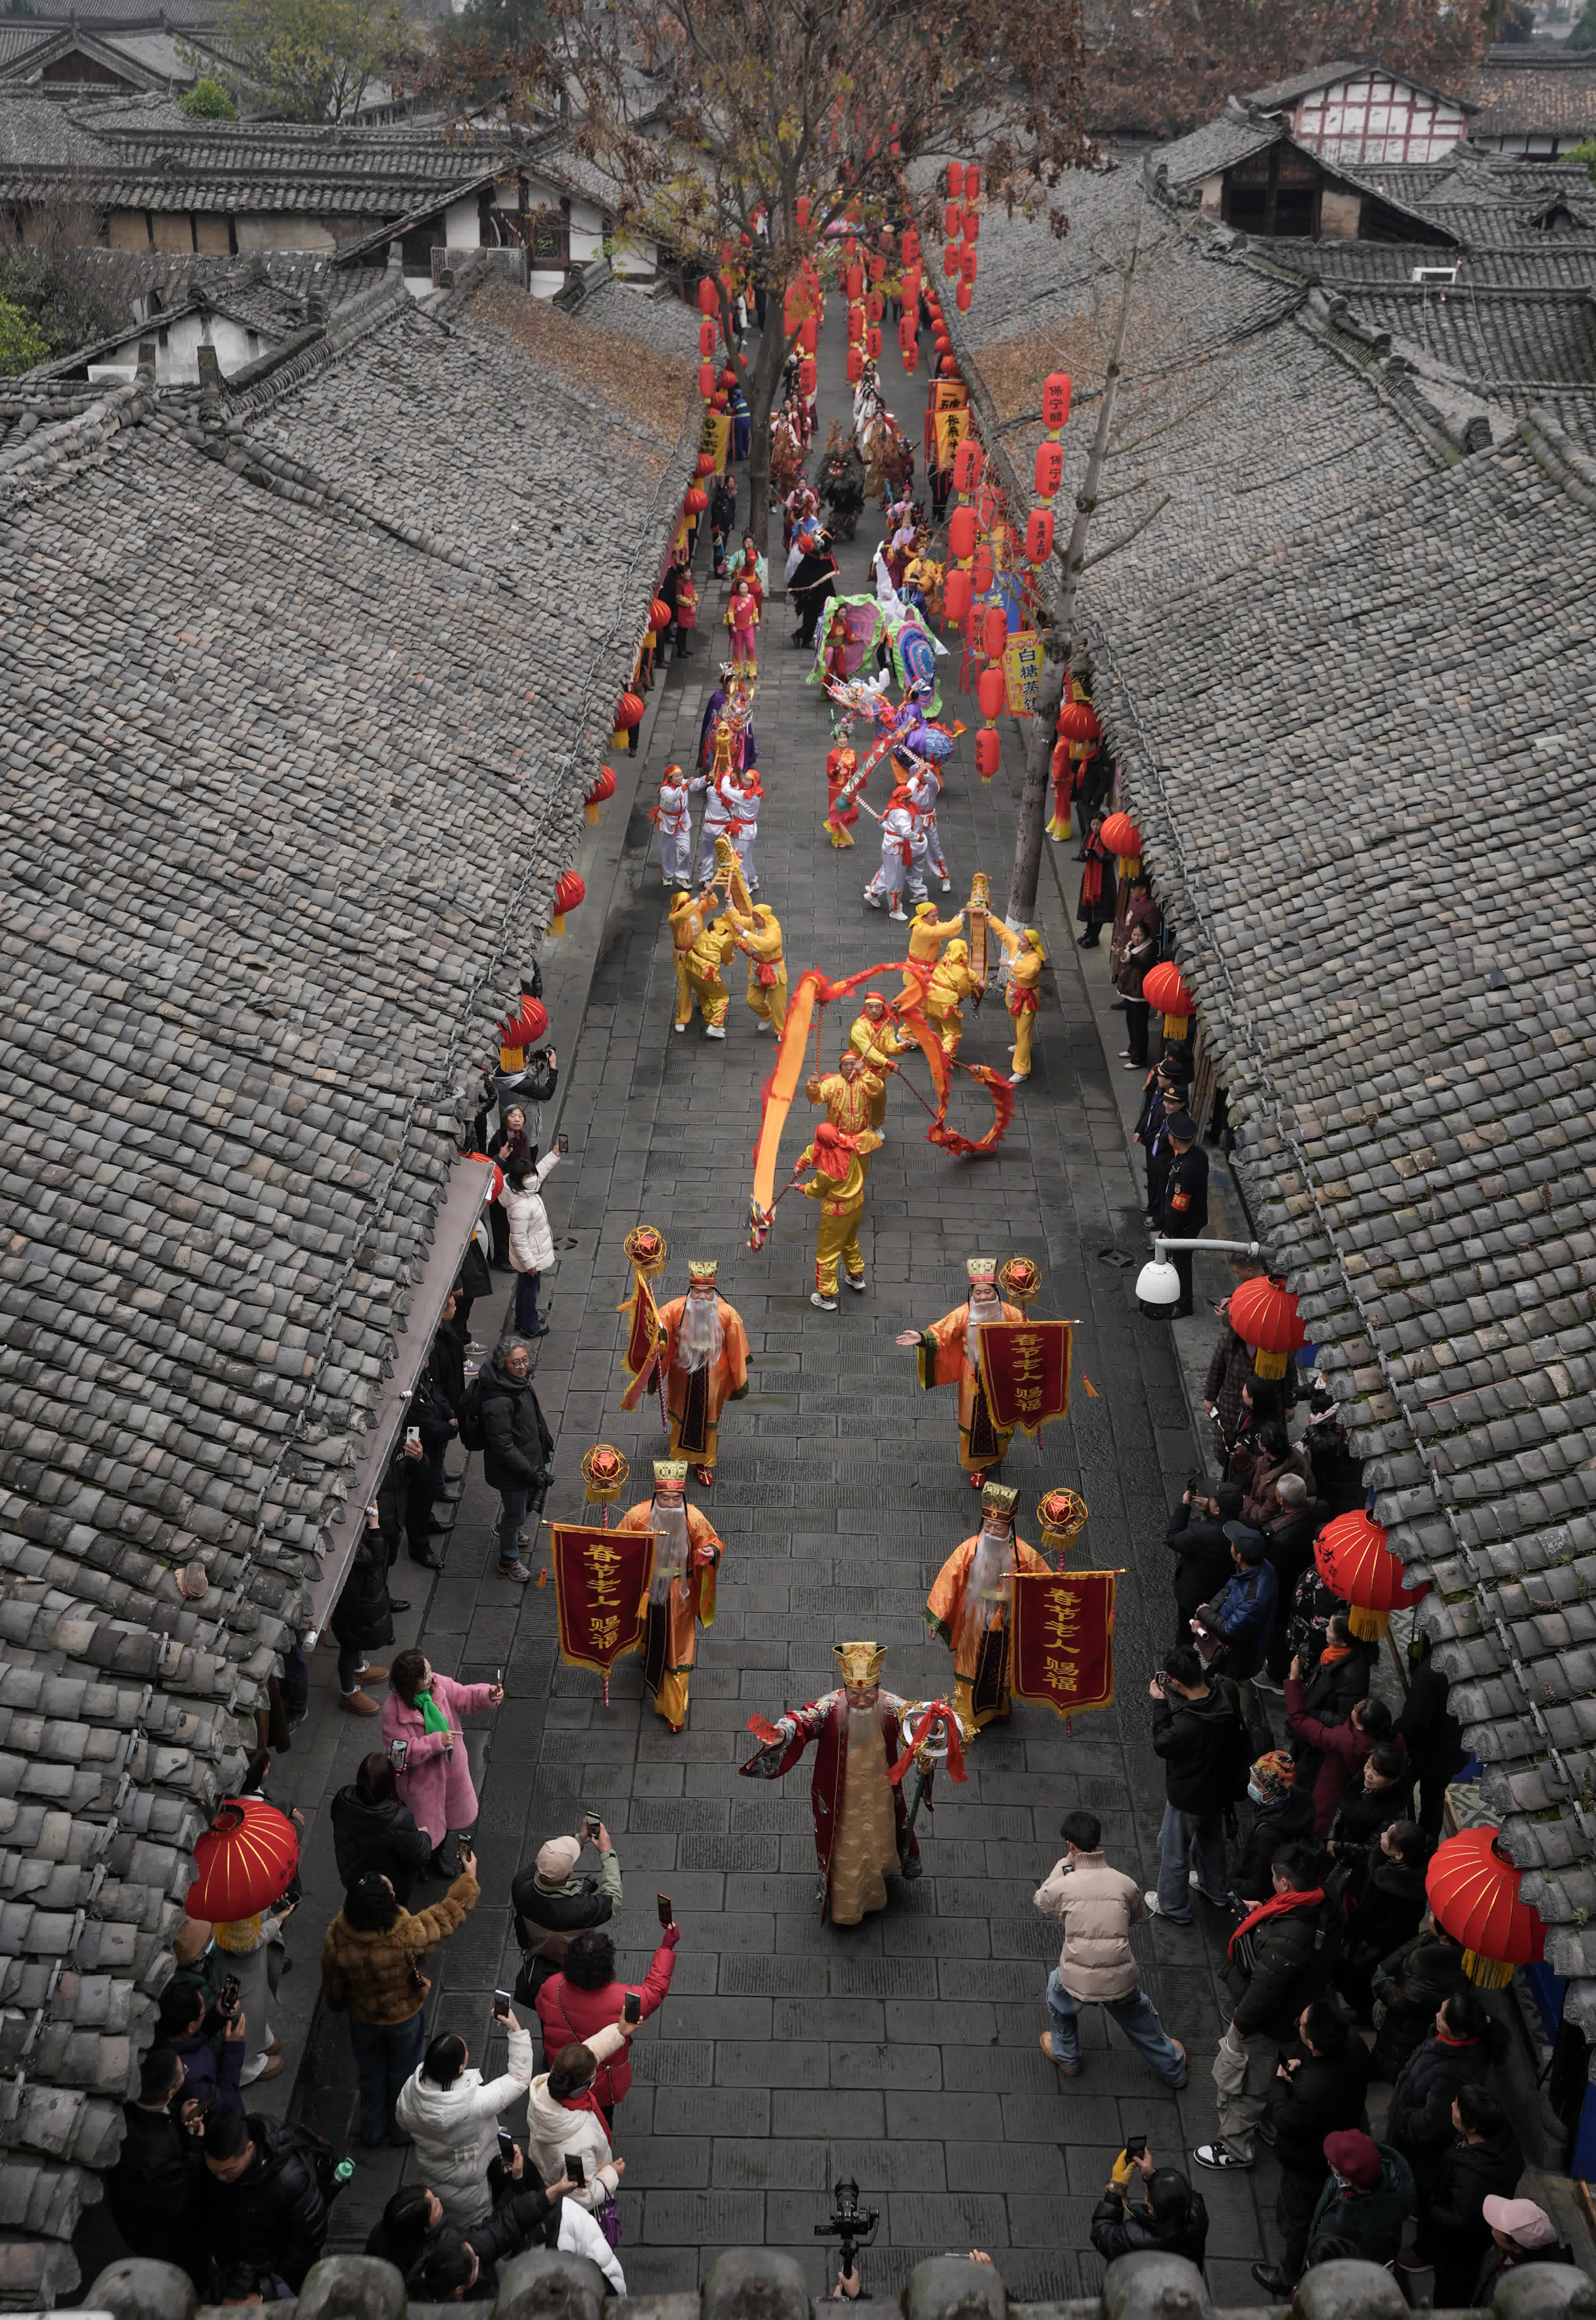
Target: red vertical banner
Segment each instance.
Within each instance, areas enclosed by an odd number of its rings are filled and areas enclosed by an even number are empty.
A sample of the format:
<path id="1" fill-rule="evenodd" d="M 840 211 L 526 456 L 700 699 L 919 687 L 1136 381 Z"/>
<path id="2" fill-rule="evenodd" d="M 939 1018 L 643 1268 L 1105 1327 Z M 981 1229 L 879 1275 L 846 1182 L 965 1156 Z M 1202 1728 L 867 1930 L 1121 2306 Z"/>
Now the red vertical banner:
<path id="1" fill-rule="evenodd" d="M 1021 1428 L 1035 1436 L 1047 1421 L 1068 1415 L 1072 1342 L 1071 1324 L 1065 1320 L 1026 1320 L 1020 1323 L 985 1323 L 979 1328 L 983 1373 L 988 1406 L 1000 1429 Z"/>
<path id="2" fill-rule="evenodd" d="M 638 1649 L 642 1635 L 642 1606 L 653 1540 L 653 1533 L 609 1531 L 585 1525 L 557 1523 L 551 1526 L 552 1551 L 561 1658 L 567 1664 L 586 1667 L 606 1679 L 615 1659 Z"/>
<path id="3" fill-rule="evenodd" d="M 1117 1571 L 1017 1574 L 1014 1580 L 1011 1684 L 1015 1698 L 1047 1704 L 1061 1717 L 1107 1706 L 1113 1699 L 1113 1636 Z"/>

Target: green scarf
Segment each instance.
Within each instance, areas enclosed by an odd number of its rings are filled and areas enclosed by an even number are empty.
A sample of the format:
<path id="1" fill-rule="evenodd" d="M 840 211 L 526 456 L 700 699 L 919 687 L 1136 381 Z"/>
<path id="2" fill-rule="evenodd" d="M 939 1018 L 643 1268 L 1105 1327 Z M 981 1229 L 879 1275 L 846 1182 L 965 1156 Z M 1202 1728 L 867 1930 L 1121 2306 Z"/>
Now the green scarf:
<path id="1" fill-rule="evenodd" d="M 419 1694 L 414 1704 L 420 1708 L 422 1717 L 424 1734 L 449 1733 L 450 1729 L 447 1717 L 437 1705 L 430 1690 Z"/>

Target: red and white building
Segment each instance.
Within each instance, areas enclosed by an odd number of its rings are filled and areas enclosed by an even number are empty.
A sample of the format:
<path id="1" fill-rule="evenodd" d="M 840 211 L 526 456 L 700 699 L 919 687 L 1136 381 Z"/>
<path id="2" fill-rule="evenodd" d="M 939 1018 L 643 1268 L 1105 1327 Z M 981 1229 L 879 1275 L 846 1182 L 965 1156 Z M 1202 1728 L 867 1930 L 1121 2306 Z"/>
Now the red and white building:
<path id="1" fill-rule="evenodd" d="M 1431 162 L 1446 158 L 1466 136 L 1475 105 L 1361 60 L 1340 60 L 1249 93 L 1243 101 L 1250 111 L 1283 116 L 1296 141 L 1329 161 L 1346 165 Z"/>

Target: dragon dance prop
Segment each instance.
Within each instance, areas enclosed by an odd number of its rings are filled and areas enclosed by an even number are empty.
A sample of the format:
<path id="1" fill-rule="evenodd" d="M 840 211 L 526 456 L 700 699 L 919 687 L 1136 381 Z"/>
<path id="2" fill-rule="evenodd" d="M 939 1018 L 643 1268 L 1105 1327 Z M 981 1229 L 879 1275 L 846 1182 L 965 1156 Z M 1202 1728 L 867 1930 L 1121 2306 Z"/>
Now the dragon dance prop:
<path id="1" fill-rule="evenodd" d="M 922 691 L 929 715 L 939 715 L 941 705 L 937 662 L 946 650 L 934 637 L 919 608 L 898 597 L 888 606 L 875 594 L 832 598 L 817 630 L 815 654 L 806 682 L 828 686 L 827 655 L 838 651 L 844 679 L 857 680 L 884 641 L 891 657 L 893 675 L 902 692 Z"/>
<path id="2" fill-rule="evenodd" d="M 819 1037 L 817 1011 L 880 976 L 902 970 L 902 960 L 875 963 L 847 978 L 833 981 L 818 969 L 806 971 L 792 993 L 775 1064 L 764 1087 L 761 1123 L 753 1155 L 755 1174 L 750 1206 L 750 1247 L 763 1248 L 770 1230 L 776 1199 L 775 1181 L 780 1139 L 804 1068 L 804 1054 L 812 1022 Z M 958 1065 L 957 1068 L 989 1089 L 993 1106 L 993 1122 L 984 1137 L 974 1140 L 946 1125 L 953 1074 L 939 1041 L 918 1007 L 905 1004 L 893 1010 L 895 1020 L 911 1033 L 927 1060 L 937 1101 L 926 1138 L 957 1156 L 975 1156 L 996 1151 L 1012 1117 L 1015 1098 L 1005 1075 L 987 1066 Z"/>

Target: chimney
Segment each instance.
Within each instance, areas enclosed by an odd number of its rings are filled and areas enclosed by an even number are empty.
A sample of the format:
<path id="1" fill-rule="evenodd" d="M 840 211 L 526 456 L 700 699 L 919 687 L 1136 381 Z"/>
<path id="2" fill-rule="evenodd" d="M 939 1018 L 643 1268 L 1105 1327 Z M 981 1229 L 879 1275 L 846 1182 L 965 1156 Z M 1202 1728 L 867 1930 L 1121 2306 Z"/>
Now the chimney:
<path id="1" fill-rule="evenodd" d="M 389 241 L 386 264 L 389 271 L 403 274 L 404 260 L 402 240 L 395 239 Z"/>
<path id="2" fill-rule="evenodd" d="M 137 382 L 141 387 L 153 387 L 155 383 L 157 347 L 154 339 L 143 339 L 139 341 L 137 362 Z"/>
<path id="3" fill-rule="evenodd" d="M 329 314 L 329 295 L 325 281 L 319 279 L 312 283 L 306 294 L 306 319 L 310 324 L 325 328 Z"/>
<path id="4" fill-rule="evenodd" d="M 220 430 L 222 423 L 222 382 L 216 349 L 213 343 L 202 342 L 196 349 L 201 395 L 201 424 L 208 430 Z"/>

